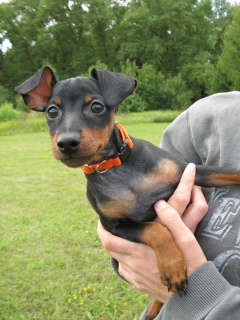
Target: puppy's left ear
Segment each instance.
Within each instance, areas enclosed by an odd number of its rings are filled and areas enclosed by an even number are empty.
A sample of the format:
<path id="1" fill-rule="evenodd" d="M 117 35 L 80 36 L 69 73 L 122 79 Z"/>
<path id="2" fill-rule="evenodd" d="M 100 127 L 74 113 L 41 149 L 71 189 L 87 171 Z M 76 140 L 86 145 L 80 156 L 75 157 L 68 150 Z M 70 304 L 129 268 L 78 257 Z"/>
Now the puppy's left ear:
<path id="1" fill-rule="evenodd" d="M 137 86 L 137 81 L 134 77 L 124 75 L 120 73 L 111 72 L 106 70 L 93 68 L 91 75 L 95 80 L 96 78 L 101 93 L 105 100 L 106 104 L 110 107 L 116 107 L 127 97 L 134 92 Z"/>

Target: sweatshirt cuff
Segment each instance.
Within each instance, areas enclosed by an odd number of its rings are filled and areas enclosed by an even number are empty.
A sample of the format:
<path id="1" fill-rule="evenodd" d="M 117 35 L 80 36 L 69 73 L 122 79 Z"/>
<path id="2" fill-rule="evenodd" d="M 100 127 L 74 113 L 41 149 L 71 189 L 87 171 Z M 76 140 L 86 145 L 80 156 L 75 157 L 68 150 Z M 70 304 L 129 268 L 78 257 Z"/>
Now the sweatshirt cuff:
<path id="1" fill-rule="evenodd" d="M 118 270 L 119 266 L 119 262 L 113 258 L 111 256 L 110 258 L 110 262 L 113 269 L 116 274 L 124 281 L 128 283 L 129 283 L 126 279 L 119 274 Z"/>
<path id="2" fill-rule="evenodd" d="M 160 313 L 165 312 L 169 314 L 172 319 L 182 319 L 186 320 L 199 319 L 204 319 L 209 312 L 218 304 L 222 301 L 222 300 L 228 293 L 231 289 L 231 285 L 227 281 L 219 272 L 216 268 L 213 262 L 206 262 L 193 273 L 188 279 L 188 283 L 187 292 L 186 296 L 181 297 L 177 294 L 173 294 L 169 299 Z"/>

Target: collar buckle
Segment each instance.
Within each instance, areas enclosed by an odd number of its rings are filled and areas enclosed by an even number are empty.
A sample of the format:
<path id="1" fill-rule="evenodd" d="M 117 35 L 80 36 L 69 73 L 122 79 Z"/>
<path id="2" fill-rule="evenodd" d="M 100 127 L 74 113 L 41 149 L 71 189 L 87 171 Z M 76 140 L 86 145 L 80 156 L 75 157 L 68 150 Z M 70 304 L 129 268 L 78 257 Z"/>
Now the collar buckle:
<path id="1" fill-rule="evenodd" d="M 131 151 L 131 148 L 129 146 L 129 141 L 130 140 L 126 139 L 125 140 L 120 148 L 119 156 L 122 162 L 126 161 L 125 160 L 128 156 Z"/>

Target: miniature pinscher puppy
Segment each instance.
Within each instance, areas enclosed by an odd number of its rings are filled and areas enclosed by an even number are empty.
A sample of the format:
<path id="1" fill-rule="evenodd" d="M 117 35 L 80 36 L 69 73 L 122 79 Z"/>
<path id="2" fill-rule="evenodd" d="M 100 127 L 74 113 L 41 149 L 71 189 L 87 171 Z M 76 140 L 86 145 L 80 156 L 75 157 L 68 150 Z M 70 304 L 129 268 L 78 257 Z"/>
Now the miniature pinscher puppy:
<path id="1" fill-rule="evenodd" d="M 156 254 L 161 281 L 170 291 L 186 294 L 187 281 L 186 277 L 187 271 L 185 263 L 181 253 L 177 248 L 168 230 L 158 223 L 152 222 L 156 216 L 153 205 L 158 200 L 163 199 L 168 200 L 176 188 L 187 164 L 180 161 L 161 149 L 146 141 L 130 137 L 121 125 L 114 121 L 115 114 L 120 103 L 136 89 L 137 81 L 133 77 L 100 69 L 93 69 L 90 77 L 79 77 L 58 81 L 54 73 L 49 67 L 45 67 L 16 88 L 17 92 L 21 94 L 27 106 L 32 110 L 45 112 L 51 140 L 53 156 L 67 166 L 74 168 L 83 167 L 87 180 L 87 195 L 91 204 L 98 214 L 105 229 L 115 235 L 134 242 L 144 243 L 151 246 Z M 207 187 L 217 187 L 236 184 L 240 184 L 240 169 L 207 167 L 198 165 L 195 182 L 198 186 Z M 148 319 L 154 319 L 161 307 L 161 302 L 155 301 L 148 313 Z"/>

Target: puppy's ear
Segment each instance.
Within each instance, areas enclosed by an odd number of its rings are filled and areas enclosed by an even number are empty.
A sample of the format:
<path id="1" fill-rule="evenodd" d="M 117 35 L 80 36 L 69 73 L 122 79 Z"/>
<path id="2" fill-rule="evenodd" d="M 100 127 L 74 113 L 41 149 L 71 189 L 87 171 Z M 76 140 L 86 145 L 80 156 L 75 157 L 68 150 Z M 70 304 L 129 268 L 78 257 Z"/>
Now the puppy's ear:
<path id="1" fill-rule="evenodd" d="M 44 111 L 46 104 L 54 86 L 58 81 L 53 71 L 48 67 L 44 67 L 43 69 L 18 86 L 15 89 L 18 93 L 22 95 L 24 101 L 28 108 L 32 110 L 39 111 Z"/>
<path id="2" fill-rule="evenodd" d="M 97 80 L 98 86 L 103 97 L 106 103 L 110 107 L 116 107 L 127 97 L 134 92 L 137 86 L 137 82 L 135 78 L 118 73 L 112 72 L 106 70 L 100 69 L 92 69 L 91 76 Z"/>

